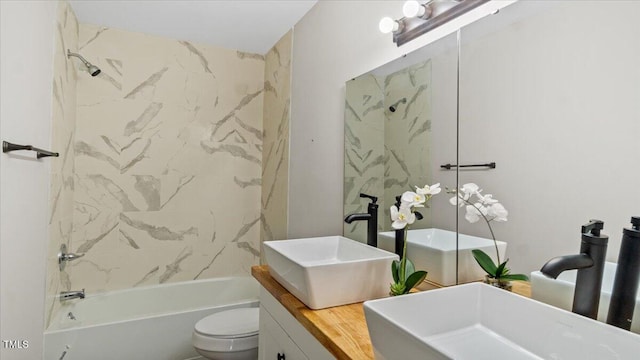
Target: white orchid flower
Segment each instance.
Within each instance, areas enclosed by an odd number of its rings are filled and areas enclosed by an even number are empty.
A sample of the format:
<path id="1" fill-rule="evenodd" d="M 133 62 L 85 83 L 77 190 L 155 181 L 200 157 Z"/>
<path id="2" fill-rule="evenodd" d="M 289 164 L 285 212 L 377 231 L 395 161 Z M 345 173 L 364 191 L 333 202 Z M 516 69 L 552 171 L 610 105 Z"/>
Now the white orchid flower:
<path id="1" fill-rule="evenodd" d="M 414 223 L 416 218 L 414 213 L 411 211 L 410 207 L 401 206 L 399 209 L 395 205 L 390 207 L 391 219 L 393 221 L 392 226 L 395 229 L 402 229 L 409 225 Z"/>
<path id="2" fill-rule="evenodd" d="M 458 205 L 459 207 L 463 207 L 464 206 L 464 202 L 462 201 L 458 201 L 458 199 L 460 196 L 460 195 L 456 193 L 456 196 L 453 197 L 449 199 L 450 204 L 455 206 Z"/>
<path id="3" fill-rule="evenodd" d="M 506 222 L 507 220 L 508 212 L 504 207 L 503 205 L 497 202 L 488 207 L 487 209 L 487 213 L 486 215 L 490 217 L 494 220 L 500 222 Z"/>
<path id="4" fill-rule="evenodd" d="M 463 185 L 460 189 L 464 196 L 465 200 L 468 200 L 470 196 L 478 194 L 478 193 L 482 191 L 478 188 L 480 187 L 474 183 L 468 183 Z"/>
<path id="5" fill-rule="evenodd" d="M 468 222 L 473 223 L 477 222 L 482 216 L 487 214 L 487 208 L 482 205 L 483 204 L 477 203 L 473 205 L 467 205 L 466 207 L 466 211 L 465 218 Z"/>
<path id="6" fill-rule="evenodd" d="M 426 200 L 425 195 L 410 191 L 407 191 L 402 194 L 401 201 L 409 207 L 424 207 L 424 204 Z"/>
<path id="7" fill-rule="evenodd" d="M 479 193 L 476 194 L 476 195 L 480 203 L 481 203 L 484 205 L 490 205 L 498 203 L 498 200 L 494 199 L 493 198 L 491 194 L 482 195 Z"/>
<path id="8" fill-rule="evenodd" d="M 440 183 L 436 183 L 438 184 L 430 185 L 432 186 L 426 185 L 422 188 L 420 188 L 416 186 L 416 193 L 427 196 L 432 196 L 437 194 L 441 192 Z"/>

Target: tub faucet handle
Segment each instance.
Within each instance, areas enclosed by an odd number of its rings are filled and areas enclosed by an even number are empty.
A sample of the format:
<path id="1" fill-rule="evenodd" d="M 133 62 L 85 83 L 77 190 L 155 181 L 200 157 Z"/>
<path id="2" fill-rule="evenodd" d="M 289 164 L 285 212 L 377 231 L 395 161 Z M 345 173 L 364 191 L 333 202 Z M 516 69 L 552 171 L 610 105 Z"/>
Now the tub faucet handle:
<path id="1" fill-rule="evenodd" d="M 60 271 L 63 271 L 65 267 L 67 262 L 72 261 L 84 256 L 86 254 L 82 253 L 78 254 L 70 253 L 67 252 L 67 247 L 65 243 L 61 244 L 60 249 L 58 255 L 58 259 L 59 267 Z"/>

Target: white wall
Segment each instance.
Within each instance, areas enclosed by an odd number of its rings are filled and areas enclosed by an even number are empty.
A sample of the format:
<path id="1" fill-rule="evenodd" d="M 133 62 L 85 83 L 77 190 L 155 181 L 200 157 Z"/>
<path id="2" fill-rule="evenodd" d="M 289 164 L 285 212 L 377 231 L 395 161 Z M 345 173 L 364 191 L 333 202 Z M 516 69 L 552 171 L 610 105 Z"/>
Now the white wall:
<path id="1" fill-rule="evenodd" d="M 346 81 L 427 44 L 454 31 L 463 24 L 470 22 L 497 8 L 505 6 L 513 1 L 496 1 L 488 3 L 441 27 L 399 48 L 392 41 L 390 34 L 381 34 L 378 29 L 378 22 L 383 16 L 402 17 L 402 1 L 320 1 L 294 28 L 292 84 L 292 105 L 289 190 L 289 237 L 318 236 L 342 233 L 343 205 L 343 143 L 345 87 Z"/>
<path id="2" fill-rule="evenodd" d="M 0 243 L 1 315 L 0 340 L 28 340 L 28 349 L 5 349 L 0 342 L 2 359 L 37 359 L 42 357 L 42 339 L 44 315 L 45 275 L 45 258 L 48 230 L 50 168 L 47 159 L 35 160 L 34 153 L 21 152 L 10 155 L 0 153 Z M 52 97 L 53 53 L 57 2 L 51 1 L 0 1 L 0 136 L 2 140 L 48 148 L 51 134 L 50 130 Z"/>

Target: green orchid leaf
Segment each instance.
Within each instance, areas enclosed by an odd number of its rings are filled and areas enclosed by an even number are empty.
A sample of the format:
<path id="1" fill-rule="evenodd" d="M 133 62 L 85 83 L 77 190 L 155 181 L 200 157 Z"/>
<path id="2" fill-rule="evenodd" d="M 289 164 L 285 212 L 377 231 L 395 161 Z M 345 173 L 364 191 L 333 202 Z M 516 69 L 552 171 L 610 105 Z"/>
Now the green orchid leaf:
<path id="1" fill-rule="evenodd" d="M 497 267 L 495 274 L 495 278 L 501 278 L 509 273 L 509 269 L 506 269 L 506 265 L 508 260 L 506 261 L 505 261 Z"/>
<path id="2" fill-rule="evenodd" d="M 409 276 L 415 272 L 415 267 L 413 263 L 407 258 L 406 260 L 405 271 L 405 284 L 407 280 L 408 280 Z"/>
<path id="3" fill-rule="evenodd" d="M 401 295 L 407 292 L 404 284 L 403 284 L 394 283 L 390 285 L 390 291 L 389 295 L 392 296 L 396 296 Z"/>
<path id="4" fill-rule="evenodd" d="M 523 274 L 508 274 L 500 277 L 500 279 L 505 280 L 517 280 L 528 281 L 529 279 L 527 275 Z"/>
<path id="5" fill-rule="evenodd" d="M 405 283 L 405 287 L 406 287 L 405 291 L 408 292 L 414 287 L 419 284 L 425 279 L 427 275 L 427 271 L 418 271 L 411 273 L 411 274 L 407 279 Z"/>
<path id="6" fill-rule="evenodd" d="M 484 271 L 492 277 L 496 277 L 497 267 L 491 258 L 487 254 L 482 251 L 478 249 L 471 250 L 473 255 L 478 264 L 482 267 Z"/>
<path id="7" fill-rule="evenodd" d="M 400 263 L 398 260 L 394 260 L 391 265 L 391 270 L 394 282 L 394 283 L 398 283 L 399 281 L 399 273 Z"/>

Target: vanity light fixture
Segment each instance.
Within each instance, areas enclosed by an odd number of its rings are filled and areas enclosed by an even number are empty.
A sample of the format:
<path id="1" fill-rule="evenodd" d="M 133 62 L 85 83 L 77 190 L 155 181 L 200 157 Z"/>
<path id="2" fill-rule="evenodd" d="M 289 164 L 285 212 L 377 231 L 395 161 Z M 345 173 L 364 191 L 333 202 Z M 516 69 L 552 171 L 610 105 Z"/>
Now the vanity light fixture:
<path id="1" fill-rule="evenodd" d="M 399 32 L 401 27 L 402 23 L 389 17 L 385 17 L 380 20 L 379 24 L 379 28 L 382 33 L 386 34 L 391 32 L 395 33 Z"/>
<path id="2" fill-rule="evenodd" d="M 421 4 L 415 0 L 406 1 L 403 6 L 403 13 L 406 18 L 410 18 L 417 17 L 427 19 L 431 16 L 432 10 L 428 3 Z"/>
<path id="3" fill-rule="evenodd" d="M 490 0 L 432 0 L 425 2 L 411 0 L 405 2 L 403 6 L 403 11 L 404 17 L 398 20 L 394 20 L 389 17 L 385 17 L 380 21 L 379 26 L 381 33 L 393 33 L 393 42 L 400 46 L 457 17 L 489 1 Z"/>

